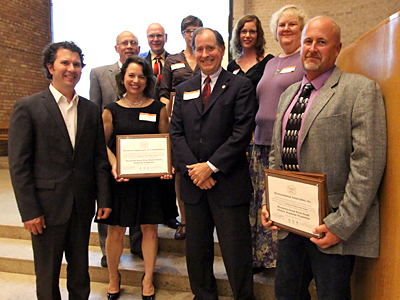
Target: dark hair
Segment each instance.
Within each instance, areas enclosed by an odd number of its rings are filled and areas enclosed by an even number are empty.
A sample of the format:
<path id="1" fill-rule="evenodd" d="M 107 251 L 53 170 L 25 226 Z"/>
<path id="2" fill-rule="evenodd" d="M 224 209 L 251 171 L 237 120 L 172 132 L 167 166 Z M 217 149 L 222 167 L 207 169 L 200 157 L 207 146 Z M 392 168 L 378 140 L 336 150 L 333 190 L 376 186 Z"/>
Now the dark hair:
<path id="1" fill-rule="evenodd" d="M 193 50 L 194 52 L 196 47 L 195 42 L 196 36 L 200 34 L 204 31 L 208 30 L 214 33 L 217 43 L 218 46 L 222 49 L 224 46 L 224 41 L 222 35 L 217 31 L 210 28 L 202 27 L 200 27 L 196 29 L 193 34 L 191 44 Z"/>
<path id="2" fill-rule="evenodd" d="M 199 27 L 203 27 L 203 24 L 201 20 L 195 16 L 191 15 L 189 15 L 182 20 L 181 25 L 181 32 L 183 32 L 187 27 L 192 26 Z"/>
<path id="3" fill-rule="evenodd" d="M 240 56 L 242 52 L 242 46 L 240 42 L 240 33 L 244 26 L 248 22 L 254 22 L 257 28 L 257 38 L 255 46 L 257 54 L 257 58 L 259 59 L 264 57 L 265 49 L 264 49 L 266 42 L 264 35 L 264 32 L 262 27 L 261 22 L 257 16 L 248 14 L 240 18 L 236 24 L 233 30 L 233 37 L 230 42 L 230 49 L 233 56 L 235 58 Z"/>
<path id="4" fill-rule="evenodd" d="M 86 65 L 83 62 L 83 56 L 82 51 L 74 42 L 70 41 L 62 41 L 64 42 L 52 43 L 47 45 L 43 51 L 42 67 L 43 67 L 46 78 L 52 80 L 52 75 L 49 71 L 47 65 L 48 64 L 49 64 L 53 65 L 56 59 L 56 55 L 59 49 L 66 49 L 79 54 L 82 68 Z"/>
<path id="5" fill-rule="evenodd" d="M 132 63 L 138 64 L 138 65 L 142 66 L 143 74 L 146 78 L 146 86 L 143 93 L 146 97 L 151 98 L 155 87 L 155 78 L 151 67 L 149 63 L 143 58 L 136 55 L 128 57 L 122 66 L 120 72 L 116 76 L 116 81 L 118 89 L 119 95 L 122 97 L 126 92 L 126 88 L 124 84 L 124 79 L 128 66 Z"/>

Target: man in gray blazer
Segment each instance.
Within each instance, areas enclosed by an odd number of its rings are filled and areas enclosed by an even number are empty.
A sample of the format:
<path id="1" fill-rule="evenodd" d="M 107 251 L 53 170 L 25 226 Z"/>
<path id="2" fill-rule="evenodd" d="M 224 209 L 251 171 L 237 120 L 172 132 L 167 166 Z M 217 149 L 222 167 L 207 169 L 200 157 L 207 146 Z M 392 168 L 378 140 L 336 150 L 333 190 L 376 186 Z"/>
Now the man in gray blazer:
<path id="1" fill-rule="evenodd" d="M 117 101 L 119 98 L 117 85 L 115 80 L 115 76 L 119 71 L 126 58 L 132 55 L 138 55 L 140 48 L 138 41 L 135 35 L 127 30 L 117 36 L 115 48 L 120 57 L 119 61 L 114 64 L 98 67 L 91 70 L 90 77 L 90 100 L 96 103 L 103 109 L 108 104 Z"/>
<path id="2" fill-rule="evenodd" d="M 18 206 L 24 226 L 31 234 L 35 265 L 37 298 L 41 300 L 52 300 L 61 299 L 59 288 L 59 277 L 64 252 L 68 264 L 67 271 L 67 285 L 70 299 L 88 299 L 90 291 L 90 280 L 88 270 L 88 246 L 92 219 L 95 214 L 95 206 L 96 198 L 98 208 L 97 219 L 107 218 L 111 211 L 111 198 L 109 184 L 111 169 L 108 160 L 100 108 L 86 99 L 77 95 L 74 89 L 80 78 L 83 65 L 83 56 L 80 48 L 71 42 L 49 44 L 44 51 L 43 64 L 47 78 L 53 81 L 46 90 L 16 101 L 9 128 L 9 160 L 11 179 Z"/>
<path id="3" fill-rule="evenodd" d="M 117 36 L 115 48 L 120 58 L 115 64 L 98 67 L 91 70 L 90 77 L 90 100 L 99 105 L 103 109 L 108 104 L 119 100 L 117 84 L 115 78 L 116 74 L 119 73 L 121 66 L 130 55 L 138 55 L 140 48 L 138 40 L 134 34 L 128 31 L 125 31 Z M 107 267 L 105 244 L 107 236 L 107 224 L 98 223 L 99 240 L 102 253 L 101 264 L 103 267 Z M 140 256 L 141 256 L 141 233 L 140 228 L 135 229 L 131 228 L 130 230 L 131 252 Z"/>
<path id="4" fill-rule="evenodd" d="M 355 256 L 372 257 L 379 257 L 379 213 L 378 190 L 385 169 L 387 144 L 385 109 L 380 89 L 374 81 L 360 75 L 344 73 L 334 65 L 341 49 L 340 28 L 332 19 L 325 17 L 315 17 L 305 27 L 302 34 L 301 60 L 306 71 L 302 81 L 291 86 L 282 94 L 278 107 L 270 156 L 270 169 L 286 169 L 286 155 L 281 151 L 287 141 L 282 141 L 286 127 L 291 119 L 290 114 L 304 85 L 310 82 L 313 86 L 301 123 L 295 155 L 301 172 L 326 173 L 330 213 L 324 218 L 324 224 L 315 228 L 315 233 L 325 233 L 322 239 L 313 238 L 309 239 L 283 230 L 279 232 L 278 256 L 275 283 L 276 299 L 311 299 L 307 287 L 314 276 L 319 299 L 351 299 L 350 280 L 354 264 Z M 271 229 L 278 229 L 271 221 L 267 222 L 268 213 L 264 204 L 263 209 L 263 224 Z"/>

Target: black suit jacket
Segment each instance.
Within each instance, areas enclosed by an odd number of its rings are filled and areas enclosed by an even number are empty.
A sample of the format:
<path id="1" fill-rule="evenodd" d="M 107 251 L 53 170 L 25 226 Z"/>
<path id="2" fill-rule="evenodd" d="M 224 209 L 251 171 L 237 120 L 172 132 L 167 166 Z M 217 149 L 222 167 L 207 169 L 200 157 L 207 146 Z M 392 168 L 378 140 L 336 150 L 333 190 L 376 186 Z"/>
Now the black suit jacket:
<path id="1" fill-rule="evenodd" d="M 251 183 L 248 164 L 246 157 L 246 148 L 251 140 L 255 111 L 255 101 L 252 91 L 252 84 L 250 80 L 241 76 L 237 76 L 222 70 L 210 96 L 207 107 L 203 111 L 201 96 L 201 74 L 179 85 L 176 90 L 176 96 L 170 128 L 170 134 L 173 151 L 183 175 L 181 179 L 181 193 L 183 201 L 187 203 L 197 203 L 205 192 L 210 201 L 215 201 L 221 205 L 232 206 L 249 202 L 251 197 Z M 204 162 L 209 161 L 221 171 L 212 175 L 217 182 L 215 186 L 209 190 L 202 190 L 194 185 L 188 174 L 186 165 Z"/>
<path id="2" fill-rule="evenodd" d="M 99 106 L 80 96 L 77 109 L 77 128 L 75 149 L 73 149 L 63 117 L 54 98 L 49 89 L 18 100 L 15 104 L 9 127 L 9 161 L 11 178 L 22 221 L 28 221 L 43 215 L 47 226 L 61 225 L 67 222 L 71 214 L 74 201 L 80 218 L 84 220 L 90 220 L 94 215 L 96 198 L 100 207 L 111 207 L 111 202 L 109 185 L 110 169 L 107 157 L 102 119 Z"/>
<path id="3" fill-rule="evenodd" d="M 149 50 L 148 52 L 142 53 L 139 54 L 139 56 L 145 59 L 150 65 L 153 71 L 153 66 L 151 58 L 151 54 Z M 155 89 L 151 96 L 151 98 L 158 100 L 160 100 L 159 93 L 160 85 L 159 87 L 158 80 L 155 86 Z M 165 60 L 168 56 L 169 54 L 166 50 L 165 53 Z M 163 67 L 164 67 L 165 61 L 164 59 Z"/>

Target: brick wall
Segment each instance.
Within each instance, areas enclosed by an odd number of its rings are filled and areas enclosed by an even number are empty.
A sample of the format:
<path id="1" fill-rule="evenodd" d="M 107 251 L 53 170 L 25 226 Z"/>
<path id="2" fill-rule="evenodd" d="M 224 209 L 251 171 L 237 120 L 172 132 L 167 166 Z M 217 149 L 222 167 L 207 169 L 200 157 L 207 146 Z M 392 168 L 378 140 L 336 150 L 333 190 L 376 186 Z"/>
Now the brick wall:
<path id="1" fill-rule="evenodd" d="M 42 50 L 51 40 L 51 9 L 50 0 L 32 0 L 28 1 L 12 0 L 0 0 L 0 80 L 0 122 L 8 122 L 12 111 L 13 104 L 19 98 L 43 90 L 49 83 L 45 77 L 41 67 Z M 4 155 L 6 150 L 6 142 L 0 140 L 0 155 Z"/>
<path id="2" fill-rule="evenodd" d="M 301 6 L 309 19 L 318 15 L 325 15 L 331 17 L 338 23 L 342 30 L 342 38 L 343 46 L 347 45 L 374 27 L 394 13 L 400 10 L 400 1 L 388 0 L 374 1 L 376 0 L 322 0 L 318 1 L 306 0 L 285 1 L 281 0 L 272 1 L 266 0 L 235 0 L 233 10 L 234 19 L 233 24 L 235 24 L 240 17 L 247 13 L 257 15 L 263 24 L 263 28 L 266 34 L 267 46 L 267 52 L 276 55 L 280 53 L 280 48 L 270 32 L 269 25 L 271 15 L 281 7 L 290 4 Z"/>

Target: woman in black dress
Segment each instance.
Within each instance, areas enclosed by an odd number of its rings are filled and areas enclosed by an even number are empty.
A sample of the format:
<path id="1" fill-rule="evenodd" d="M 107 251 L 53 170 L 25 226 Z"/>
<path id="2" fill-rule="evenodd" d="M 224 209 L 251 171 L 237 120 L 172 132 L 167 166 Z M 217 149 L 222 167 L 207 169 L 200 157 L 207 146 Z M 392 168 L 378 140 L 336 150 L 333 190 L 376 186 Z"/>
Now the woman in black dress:
<path id="1" fill-rule="evenodd" d="M 172 174 L 161 178 L 128 179 L 118 177 L 115 153 L 116 149 L 115 135 L 168 133 L 168 119 L 165 105 L 150 98 L 150 94 L 154 87 L 154 79 L 151 68 L 145 60 L 137 56 L 131 56 L 124 63 L 116 79 L 122 99 L 105 107 L 103 118 L 109 160 L 112 167 L 112 173 L 115 179 L 112 184 L 113 190 L 113 205 L 111 214 L 107 220 L 108 228 L 108 234 L 106 242 L 106 248 L 109 276 L 108 299 L 118 299 L 120 294 L 120 283 L 121 279 L 118 266 L 123 249 L 123 238 L 125 234 L 126 227 L 134 226 L 140 224 L 143 235 L 142 247 L 144 262 L 145 273 L 142 280 L 142 297 L 146 300 L 150 300 L 155 298 L 153 282 L 153 274 L 155 266 L 158 246 L 158 224 L 163 223 L 164 219 L 162 208 L 163 194 L 160 179 L 172 179 Z"/>

